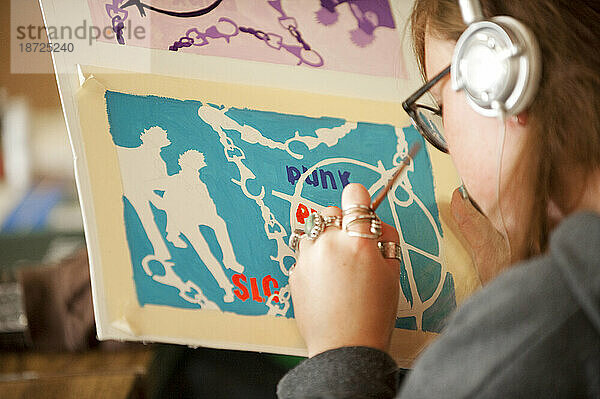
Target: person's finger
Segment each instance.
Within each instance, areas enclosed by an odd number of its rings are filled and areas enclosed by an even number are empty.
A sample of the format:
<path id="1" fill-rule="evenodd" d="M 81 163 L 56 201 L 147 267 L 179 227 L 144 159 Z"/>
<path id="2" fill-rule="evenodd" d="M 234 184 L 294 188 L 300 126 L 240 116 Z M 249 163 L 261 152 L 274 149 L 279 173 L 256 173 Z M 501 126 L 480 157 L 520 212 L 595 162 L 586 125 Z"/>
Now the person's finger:
<path id="1" fill-rule="evenodd" d="M 333 217 L 340 217 L 341 219 L 342 213 L 342 212 L 340 208 L 335 206 L 325 207 L 321 212 L 319 212 L 322 216 Z M 305 237 L 300 239 L 298 247 L 298 251 L 300 252 L 302 248 L 308 247 L 309 246 L 314 242 L 310 240 L 309 240 Z M 327 230 L 327 229 L 321 233 L 322 234 L 324 234 Z"/>
<path id="2" fill-rule="evenodd" d="M 472 256 L 476 267 L 482 282 L 485 283 L 491 280 L 510 264 L 510 252 L 507 241 L 504 237 L 493 225 L 490 220 L 474 208 L 469 199 L 464 199 L 457 190 L 453 194 L 451 205 L 452 212 L 460 230 L 471 248 Z"/>
<path id="3" fill-rule="evenodd" d="M 487 217 L 477 210 L 468 198 L 466 199 L 456 190 L 454 191 L 451 203 L 452 212 L 461 232 L 473 250 L 477 253 L 480 248 L 492 246 L 506 250 L 507 244 L 506 240 Z"/>
<path id="4" fill-rule="evenodd" d="M 360 184 L 355 183 L 351 183 L 344 188 L 342 195 L 342 209 L 344 210 L 351 206 L 358 205 L 370 206 L 371 202 L 371 199 L 369 194 L 365 187 Z"/>
<path id="5" fill-rule="evenodd" d="M 384 242 L 388 241 L 398 243 L 399 241 L 399 236 L 397 230 L 392 226 L 386 223 L 382 223 L 382 234 L 378 241 Z"/>
<path id="6" fill-rule="evenodd" d="M 371 203 L 371 199 L 369 194 L 365 187 L 359 184 L 352 183 L 346 186 L 342 194 L 342 207 L 343 211 L 348 211 L 351 207 L 361 206 L 370 207 Z M 350 229 L 359 233 L 370 233 L 370 229 L 371 223 L 370 219 L 365 219 L 367 220 L 355 222 Z M 344 220 L 346 221 L 358 214 L 365 214 L 366 210 L 362 212 L 358 209 L 354 215 L 345 215 Z"/>
<path id="7" fill-rule="evenodd" d="M 393 242 L 399 245 L 399 236 L 397 230 L 392 226 L 382 222 L 382 227 L 383 235 L 377 240 L 382 243 L 389 242 Z M 386 263 L 392 268 L 398 276 L 400 273 L 400 263 L 402 260 L 397 258 L 395 259 L 390 259 L 388 258 Z"/>
<path id="8" fill-rule="evenodd" d="M 339 217 L 343 216 L 342 215 L 342 211 L 339 207 L 335 206 L 331 206 L 326 208 L 320 213 L 324 216 Z"/>
<path id="9" fill-rule="evenodd" d="M 298 238 L 299 241 L 298 241 L 296 253 L 296 259 L 298 260 L 303 250 L 305 250 L 311 246 L 313 244 L 312 240 L 306 239 L 308 238 L 304 235 Z"/>
<path id="10" fill-rule="evenodd" d="M 473 246 L 478 243 L 483 235 L 489 231 L 491 222 L 481 213 L 475 208 L 468 198 L 464 198 L 457 188 L 453 193 L 451 201 L 451 209 L 455 220 L 461 232 L 470 245 Z"/>

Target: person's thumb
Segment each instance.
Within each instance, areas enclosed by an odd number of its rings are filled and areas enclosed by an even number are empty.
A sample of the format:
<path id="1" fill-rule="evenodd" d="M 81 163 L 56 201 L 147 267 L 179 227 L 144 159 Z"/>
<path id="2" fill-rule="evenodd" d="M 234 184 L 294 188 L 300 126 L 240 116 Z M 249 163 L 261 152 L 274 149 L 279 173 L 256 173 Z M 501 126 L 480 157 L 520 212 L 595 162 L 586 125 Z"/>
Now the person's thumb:
<path id="1" fill-rule="evenodd" d="M 476 247 L 486 235 L 492 227 L 490 221 L 481 213 L 476 209 L 468 198 L 464 198 L 459 189 L 455 189 L 453 193 L 451 201 L 451 210 L 454 218 L 462 234 L 472 247 Z"/>

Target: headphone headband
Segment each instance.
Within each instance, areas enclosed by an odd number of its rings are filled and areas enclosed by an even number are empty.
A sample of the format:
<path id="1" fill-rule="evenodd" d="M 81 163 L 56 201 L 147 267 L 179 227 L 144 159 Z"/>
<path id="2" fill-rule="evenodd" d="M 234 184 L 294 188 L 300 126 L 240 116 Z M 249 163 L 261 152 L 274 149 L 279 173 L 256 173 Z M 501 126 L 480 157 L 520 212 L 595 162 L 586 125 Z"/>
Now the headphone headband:
<path id="1" fill-rule="evenodd" d="M 481 8 L 481 3 L 477 0 L 459 0 L 459 5 L 464 22 L 467 26 L 473 23 L 484 19 L 484 17 Z"/>

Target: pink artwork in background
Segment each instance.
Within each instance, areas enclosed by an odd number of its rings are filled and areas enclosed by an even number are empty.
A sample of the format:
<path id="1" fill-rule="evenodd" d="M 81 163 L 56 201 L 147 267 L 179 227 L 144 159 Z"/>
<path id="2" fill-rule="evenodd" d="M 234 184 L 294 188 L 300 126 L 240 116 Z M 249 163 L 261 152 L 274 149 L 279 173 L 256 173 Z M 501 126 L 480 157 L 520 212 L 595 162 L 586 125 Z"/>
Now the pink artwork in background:
<path id="1" fill-rule="evenodd" d="M 347 72 L 406 79 L 407 75 L 402 55 L 401 34 L 393 18 L 389 0 L 146 0 L 88 0 L 93 22 L 97 26 L 111 26 L 114 33 L 112 38 L 102 37 L 98 40 L 125 46 L 136 46 L 167 50 L 175 56 L 181 52 L 218 56 Z"/>

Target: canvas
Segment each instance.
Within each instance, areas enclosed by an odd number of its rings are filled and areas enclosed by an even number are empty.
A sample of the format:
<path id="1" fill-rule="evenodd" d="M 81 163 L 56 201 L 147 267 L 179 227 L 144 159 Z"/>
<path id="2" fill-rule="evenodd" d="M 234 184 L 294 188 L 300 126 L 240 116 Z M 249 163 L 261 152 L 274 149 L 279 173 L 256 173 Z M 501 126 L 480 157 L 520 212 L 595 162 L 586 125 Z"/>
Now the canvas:
<path id="1" fill-rule="evenodd" d="M 351 182 L 363 183 L 373 195 L 380 190 L 407 154 L 410 143 L 424 141 L 412 126 L 397 127 L 325 117 L 317 118 L 229 107 L 196 101 L 181 101 L 157 96 L 140 96 L 107 91 L 105 97 L 111 136 L 117 151 L 123 188 L 124 219 L 139 305 L 149 303 L 177 307 L 213 309 L 247 315 L 271 315 L 294 317 L 286 278 L 295 255 L 286 244 L 294 228 L 302 228 L 309 214 L 331 205 L 339 206 L 342 189 Z M 396 227 L 400 234 L 403 257 L 400 282 L 402 295 L 398 308 L 397 327 L 439 332 L 446 318 L 456 305 L 452 275 L 446 271 L 440 257 L 443 235 L 434 194 L 430 160 L 424 151 L 411 164 L 378 212 L 382 220 Z"/>

